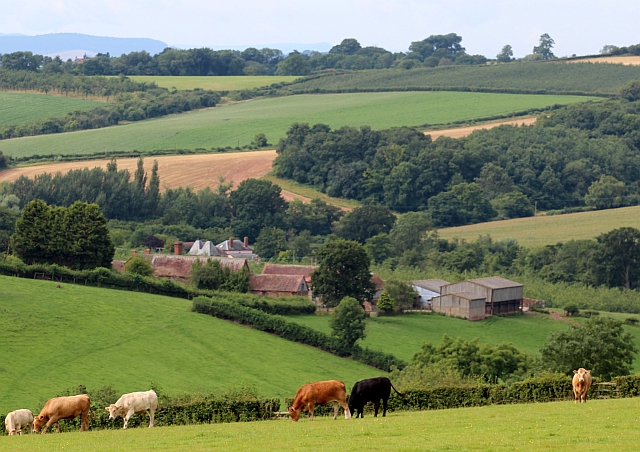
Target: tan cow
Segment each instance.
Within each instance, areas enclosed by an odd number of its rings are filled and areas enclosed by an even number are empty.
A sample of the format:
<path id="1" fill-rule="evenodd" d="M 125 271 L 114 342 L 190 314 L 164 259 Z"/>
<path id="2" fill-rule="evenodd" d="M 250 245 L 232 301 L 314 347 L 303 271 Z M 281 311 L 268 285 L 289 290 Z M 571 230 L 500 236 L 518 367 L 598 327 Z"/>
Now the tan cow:
<path id="1" fill-rule="evenodd" d="M 45 434 L 47 429 L 54 423 L 56 426 L 56 431 L 60 433 L 58 422 L 63 419 L 72 420 L 81 415 L 81 426 L 80 431 L 89 431 L 89 425 L 88 414 L 90 410 L 90 399 L 86 394 L 73 396 L 53 398 L 46 403 L 39 415 L 34 418 L 33 427 L 33 432 L 39 432 L 44 423 L 45 426 L 41 434 Z"/>
<path id="2" fill-rule="evenodd" d="M 592 378 L 589 370 L 585 370 L 584 368 L 580 368 L 577 370 L 573 370 L 574 374 L 572 382 L 573 388 L 573 392 L 575 399 L 575 403 L 577 404 L 579 399 L 581 403 L 586 403 L 587 397 L 587 393 L 592 383 Z"/>
<path id="3" fill-rule="evenodd" d="M 127 429 L 129 419 L 134 413 L 141 415 L 145 412 L 149 414 L 150 420 L 149 428 L 155 427 L 154 413 L 158 408 L 158 401 L 157 394 L 152 390 L 144 392 L 136 392 L 122 395 L 115 404 L 112 404 L 104 409 L 110 413 L 109 419 L 112 420 L 119 416 L 124 417 L 124 429 Z"/>
<path id="4" fill-rule="evenodd" d="M 34 419 L 34 417 L 31 411 L 27 409 L 20 409 L 8 413 L 5 419 L 5 427 L 7 431 L 9 436 L 18 435 L 22 435 L 24 429 L 26 428 L 27 430 L 32 423 Z"/>
<path id="5" fill-rule="evenodd" d="M 330 380 L 303 385 L 297 392 L 293 404 L 289 409 L 290 417 L 293 422 L 297 422 L 302 411 L 308 411 L 311 422 L 313 418 L 314 407 L 319 404 L 324 406 L 334 401 L 334 420 L 336 420 L 340 404 L 343 408 L 345 413 L 345 419 L 350 419 L 351 415 L 349 408 L 346 402 L 346 390 L 345 385 L 342 381 Z"/>

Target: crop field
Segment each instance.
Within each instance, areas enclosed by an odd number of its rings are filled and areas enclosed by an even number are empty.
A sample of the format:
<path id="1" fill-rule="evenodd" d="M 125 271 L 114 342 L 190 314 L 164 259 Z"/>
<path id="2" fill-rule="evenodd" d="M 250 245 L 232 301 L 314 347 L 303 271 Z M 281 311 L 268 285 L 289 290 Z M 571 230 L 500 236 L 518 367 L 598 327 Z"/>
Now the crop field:
<path id="1" fill-rule="evenodd" d="M 370 90 L 381 89 L 394 90 L 436 89 L 473 91 L 479 89 L 495 90 L 505 92 L 590 93 L 616 94 L 622 86 L 630 81 L 640 79 L 640 67 L 609 64 L 577 64 L 526 62 L 518 62 L 506 64 L 479 66 L 449 66 L 433 68 L 418 68 L 410 70 L 393 69 L 362 71 L 321 77 L 289 86 L 285 88 L 295 93 L 316 90 Z"/>
<path id="2" fill-rule="evenodd" d="M 425 130 L 424 133 L 431 136 L 433 141 L 442 136 L 453 138 L 460 138 L 465 137 L 477 130 L 486 130 L 503 125 L 520 126 L 533 124 L 537 121 L 537 117 L 522 117 L 524 118 L 501 121 L 494 121 L 478 125 L 465 126 L 453 128 L 430 130 Z"/>
<path id="3" fill-rule="evenodd" d="M 400 126 L 420 126 L 426 124 L 445 124 L 500 115 L 558 104 L 568 104 L 590 100 L 586 97 L 445 92 L 400 92 L 396 93 L 372 93 L 317 95 L 303 95 L 261 99 L 232 105 L 100 129 L 31 137 L 0 141 L 0 151 L 13 156 L 81 154 L 114 151 L 189 149 L 245 146 L 250 144 L 256 133 L 265 133 L 270 143 L 277 143 L 294 122 L 323 123 L 334 127 L 370 125 L 374 130 Z"/>
<path id="4" fill-rule="evenodd" d="M 86 111 L 104 105 L 104 103 L 95 101 L 49 95 L 12 92 L 0 92 L 0 126 L 16 125 L 56 116 L 56 117 L 63 116 L 77 109 L 78 110 Z"/>
<path id="5" fill-rule="evenodd" d="M 593 58 L 577 59 L 567 60 L 568 63 L 606 63 L 611 64 L 634 65 L 632 66 L 640 65 L 640 56 L 613 56 L 609 57 L 603 57 Z"/>
<path id="6" fill-rule="evenodd" d="M 536 246 L 553 244 L 570 240 L 591 239 L 602 233 L 621 227 L 640 227 L 640 206 L 629 207 L 588 212 L 582 212 L 569 214 L 531 217 L 490 222 L 458 227 L 439 229 L 439 233 L 442 238 L 451 239 L 463 239 L 467 241 L 474 241 L 481 235 L 490 235 L 494 240 L 508 238 L 516 239 L 522 246 Z"/>
<path id="7" fill-rule="evenodd" d="M 0 413 L 23 407 L 35 409 L 39 401 L 53 396 L 60 391 L 83 384 L 91 390 L 110 385 L 120 392 L 147 390 L 153 381 L 168 395 L 225 390 L 243 384 L 255 385 L 259 394 L 272 397 L 292 397 L 300 385 L 311 381 L 338 378 L 351 385 L 357 380 L 379 375 L 380 371 L 353 361 L 336 357 L 316 349 L 208 316 L 190 312 L 191 302 L 187 300 L 137 293 L 63 284 L 59 290 L 54 282 L 0 276 Z"/>
<path id="8" fill-rule="evenodd" d="M 559 450 L 599 451 L 605 450 L 634 451 L 640 441 L 640 398 L 595 400 L 582 405 L 569 402 L 560 402 L 477 407 L 430 411 L 390 413 L 384 418 L 345 419 L 317 418 L 312 423 L 304 419 L 295 424 L 287 420 L 245 423 L 146 428 L 39 435 L 0 437 L 0 449 L 16 451 L 40 451 L 63 450 L 68 452 L 92 450 L 104 452 L 121 451 L 141 452 L 151 450 L 164 452 L 183 451 L 271 451 L 275 450 L 326 451 L 506 451 L 525 450 L 529 452 Z"/>
<path id="9" fill-rule="evenodd" d="M 191 90 L 198 88 L 206 90 L 223 91 L 252 89 L 282 82 L 289 83 L 299 78 L 298 76 L 129 76 L 129 78 L 137 82 L 155 82 L 158 86 L 170 89 L 175 88 L 178 90 Z"/>

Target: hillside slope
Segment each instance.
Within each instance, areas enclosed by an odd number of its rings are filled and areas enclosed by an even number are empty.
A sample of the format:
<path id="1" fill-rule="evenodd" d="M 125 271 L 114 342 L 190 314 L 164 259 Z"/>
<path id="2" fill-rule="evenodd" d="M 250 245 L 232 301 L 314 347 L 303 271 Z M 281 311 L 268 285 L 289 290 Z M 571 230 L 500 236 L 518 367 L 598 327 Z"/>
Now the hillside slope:
<path id="1" fill-rule="evenodd" d="M 361 379 L 380 375 L 380 371 L 350 360 L 339 358 L 319 350 L 211 317 L 190 312 L 191 302 L 187 300 L 136 293 L 64 284 L 59 290 L 54 282 L 29 280 L 0 276 L 0 413 L 24 407 L 35 409 L 39 401 L 54 396 L 62 390 L 83 384 L 92 390 L 109 384 L 121 392 L 147 390 L 153 381 L 168 395 L 223 390 L 244 383 L 254 385 L 260 394 L 276 397 L 292 397 L 300 385 L 311 381 L 336 378 L 344 380 L 348 386 Z"/>

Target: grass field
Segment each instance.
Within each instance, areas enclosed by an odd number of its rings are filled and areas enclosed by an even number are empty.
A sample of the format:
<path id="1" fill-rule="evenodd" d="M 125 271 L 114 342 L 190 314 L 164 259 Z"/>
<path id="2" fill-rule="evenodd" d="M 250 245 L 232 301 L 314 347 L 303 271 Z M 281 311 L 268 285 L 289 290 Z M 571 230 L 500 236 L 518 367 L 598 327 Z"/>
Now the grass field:
<path id="1" fill-rule="evenodd" d="M 440 343 L 445 333 L 454 338 L 459 337 L 470 340 L 478 337 L 480 343 L 496 345 L 505 342 L 512 342 L 516 348 L 535 356 L 539 356 L 539 349 L 546 341 L 550 333 L 568 328 L 570 324 L 564 321 L 551 319 L 548 315 L 531 314 L 506 317 L 491 317 L 482 321 L 470 322 L 466 320 L 430 314 L 406 314 L 401 316 L 369 318 L 367 322 L 367 336 L 361 345 L 392 354 L 409 362 L 424 342 Z M 329 316 L 294 316 L 289 319 L 329 334 L 331 330 L 328 324 Z M 636 347 L 640 348 L 640 327 L 624 326 L 625 330 L 634 336 Z M 623 321 L 631 314 L 602 313 Z M 640 359 L 636 358 L 634 371 L 640 371 Z M 577 318 L 573 321 L 581 322 L 585 318 Z"/>
<path id="2" fill-rule="evenodd" d="M 104 105 L 104 103 L 95 101 L 40 94 L 21 93 L 13 92 L 0 92 L 0 126 L 15 125 L 31 122 L 46 118 L 63 116 L 77 109 L 78 110 L 86 111 Z"/>
<path id="3" fill-rule="evenodd" d="M 380 371 L 353 361 L 336 357 L 316 349 L 208 316 L 190 312 L 191 301 L 138 293 L 63 284 L 61 289 L 57 289 L 54 282 L 29 280 L 0 276 L 0 412 L 5 413 L 14 409 L 25 407 L 35 410 L 39 401 L 54 396 L 59 391 L 82 384 L 93 390 L 109 384 L 121 392 L 147 390 L 152 381 L 157 383 L 167 395 L 223 390 L 243 383 L 255 385 L 261 395 L 275 397 L 292 397 L 300 385 L 311 381 L 338 378 L 351 385 L 360 379 L 379 375 Z"/>
<path id="4" fill-rule="evenodd" d="M 569 63 L 606 63 L 611 64 L 634 65 L 640 65 L 640 56 L 611 56 L 609 57 L 588 58 L 580 59 L 574 59 L 566 61 Z"/>
<path id="5" fill-rule="evenodd" d="M 202 425 L 174 427 L 140 428 L 125 430 L 0 437 L 0 449 L 16 451 L 41 451 L 62 450 L 70 452 L 87 450 L 140 452 L 150 450 L 167 452 L 180 451 L 263 451 L 284 450 L 307 451 L 489 451 L 558 451 L 562 450 L 599 451 L 607 450 L 635 451 L 640 440 L 640 398 L 613 400 L 595 400 L 579 405 L 569 402 L 563 402 L 477 407 L 430 411 L 391 413 L 385 418 L 344 419 L 318 418 L 311 423 L 304 419 L 295 424 L 287 420 L 246 423 Z"/>
<path id="6" fill-rule="evenodd" d="M 137 82 L 155 82 L 158 86 L 170 89 L 175 88 L 178 90 L 191 90 L 198 88 L 207 90 L 222 91 L 240 90 L 251 89 L 270 85 L 276 83 L 284 82 L 289 83 L 299 78 L 298 76 L 129 76 L 129 78 Z"/>
<path id="7" fill-rule="evenodd" d="M 441 89 L 474 90 L 481 89 L 522 92 L 569 93 L 573 92 L 588 93 L 617 94 L 621 87 L 630 81 L 640 79 L 640 67 L 615 64 L 576 64 L 528 62 L 517 62 L 508 64 L 498 64 L 482 66 L 448 66 L 432 68 L 418 68 L 410 70 L 391 69 L 360 71 L 321 77 L 289 86 L 283 89 L 293 92 L 308 92 L 312 90 L 326 90 L 330 91 L 360 89 L 364 90 L 381 89 L 404 89 L 408 90 L 423 89 Z"/>
<path id="8" fill-rule="evenodd" d="M 353 200 L 331 197 L 309 186 L 285 179 L 276 177 L 270 174 L 268 174 L 262 178 L 268 180 L 283 188 L 283 192 L 292 193 L 308 199 L 312 199 L 319 198 L 327 203 L 341 208 L 345 210 L 351 210 L 362 205 L 360 202 Z M 0 181 L 2 180 L 0 172 Z"/>
<path id="9" fill-rule="evenodd" d="M 271 143 L 276 143 L 294 122 L 324 123 L 334 127 L 368 125 L 375 129 L 403 126 L 419 126 L 425 124 L 443 124 L 545 107 L 554 104 L 567 104 L 589 100 L 585 97 L 443 92 L 334 94 L 330 95 L 304 95 L 262 99 L 231 105 L 101 129 L 0 141 L 0 150 L 9 156 L 56 155 L 110 151 L 211 148 L 249 145 L 257 133 L 264 132 Z"/>
<path id="10" fill-rule="evenodd" d="M 553 244 L 574 239 L 591 239 L 602 233 L 621 227 L 640 227 L 640 206 L 549 216 L 541 215 L 533 217 L 490 222 L 451 228 L 445 228 L 438 231 L 442 238 L 451 239 L 456 238 L 474 242 L 480 235 L 490 235 L 494 240 L 506 238 L 515 238 L 522 246 L 535 246 Z"/>

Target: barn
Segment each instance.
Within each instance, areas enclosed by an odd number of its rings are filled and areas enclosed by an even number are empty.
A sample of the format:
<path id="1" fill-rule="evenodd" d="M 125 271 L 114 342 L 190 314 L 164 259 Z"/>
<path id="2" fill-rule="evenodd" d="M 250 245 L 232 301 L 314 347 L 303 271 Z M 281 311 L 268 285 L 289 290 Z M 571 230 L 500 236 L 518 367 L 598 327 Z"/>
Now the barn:
<path id="1" fill-rule="evenodd" d="M 287 296 L 308 296 L 309 292 L 309 288 L 303 275 L 299 275 L 262 274 L 260 275 L 251 275 L 250 280 L 250 290 L 251 294 L 276 297 Z"/>
<path id="2" fill-rule="evenodd" d="M 485 310 L 486 300 L 484 296 L 475 293 L 467 292 L 454 292 L 431 298 L 432 310 L 449 316 L 465 318 L 472 321 L 479 320 L 485 318 Z"/>
<path id="3" fill-rule="evenodd" d="M 522 284 L 500 277 L 495 276 L 493 277 L 479 278 L 446 285 L 441 288 L 441 295 L 462 293 L 479 295 L 486 299 L 485 306 L 485 315 L 507 314 L 519 312 L 524 288 Z"/>
<path id="4" fill-rule="evenodd" d="M 419 295 L 418 301 L 423 309 L 428 309 L 431 305 L 432 298 L 439 296 L 441 287 L 450 284 L 450 282 L 439 279 L 432 279 L 428 280 L 420 280 L 411 282 L 412 287 Z"/>

